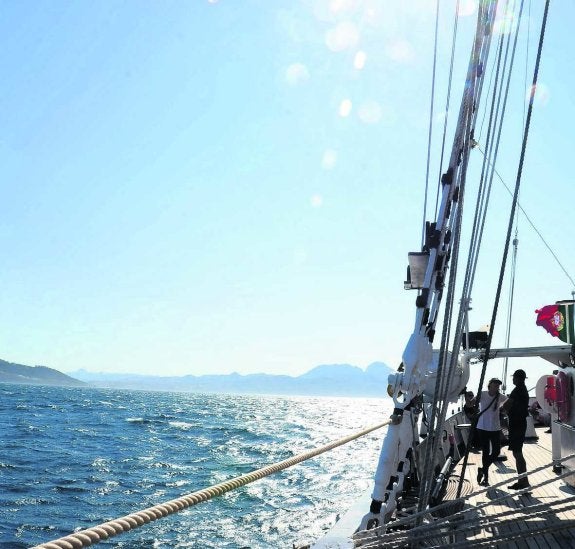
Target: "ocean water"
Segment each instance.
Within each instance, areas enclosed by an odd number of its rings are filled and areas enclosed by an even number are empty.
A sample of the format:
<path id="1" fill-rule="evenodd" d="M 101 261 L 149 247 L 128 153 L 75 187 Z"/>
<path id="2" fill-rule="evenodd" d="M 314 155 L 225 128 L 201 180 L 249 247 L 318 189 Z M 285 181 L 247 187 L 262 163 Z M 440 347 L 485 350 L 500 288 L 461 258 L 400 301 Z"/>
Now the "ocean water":
<path id="1" fill-rule="evenodd" d="M 372 399 L 215 395 L 74 388 L 40 387 L 0 384 L 0 549 L 30 547 L 181 496 L 305 452 L 386 420 L 392 409 L 387 401 Z M 96 545 L 101 547 L 144 548 L 200 547 L 211 548 L 291 548 L 293 543 L 318 539 L 371 483 L 385 429 L 380 429 L 355 441 L 266 478 Z"/>

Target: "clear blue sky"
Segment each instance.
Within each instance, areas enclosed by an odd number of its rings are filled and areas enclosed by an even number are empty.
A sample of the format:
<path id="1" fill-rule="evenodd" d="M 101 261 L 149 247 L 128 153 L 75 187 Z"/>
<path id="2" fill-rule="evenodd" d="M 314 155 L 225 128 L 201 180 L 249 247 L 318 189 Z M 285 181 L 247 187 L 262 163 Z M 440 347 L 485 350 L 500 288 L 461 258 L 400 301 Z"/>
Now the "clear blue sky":
<path id="1" fill-rule="evenodd" d="M 377 359 L 396 366 L 413 326 L 415 293 L 403 291 L 407 252 L 419 249 L 433 55 L 435 1 L 309 0 L 62 2 L 1 2 L 0 163 L 2 167 L 0 233 L 3 262 L 0 297 L 0 358 L 18 363 L 46 365 L 66 372 L 78 369 L 170 375 L 256 372 L 300 374 L 321 363 L 349 363 L 364 367 Z M 575 188 L 573 180 L 574 62 L 569 46 L 575 9 L 571 0 L 552 1 L 541 73 L 542 93 L 538 95 L 523 182 L 522 204 L 573 277 L 575 272 L 571 230 Z M 534 308 L 571 296 L 571 284 L 521 217 L 513 345 L 556 342 L 534 324 Z M 492 210 L 499 231 L 488 238 L 486 270 L 477 281 L 471 327 L 489 322 L 509 198 L 497 182 Z M 434 149 L 437 160 L 447 77 L 454 1 L 442 1 Z M 510 118 L 511 147 L 501 152 L 501 172 L 510 186 L 514 184 L 525 92 L 523 69 L 511 101 L 521 115 Z M 475 2 L 463 0 L 453 105 L 458 105 L 474 22 Z M 533 2 L 531 36 L 538 34 L 542 3 Z M 521 44 L 518 65 L 524 67 L 526 47 Z M 440 168 L 432 164 L 432 187 Z M 504 332 L 505 314 L 500 315 L 498 329 Z M 529 48 L 530 67 L 536 50 Z"/>

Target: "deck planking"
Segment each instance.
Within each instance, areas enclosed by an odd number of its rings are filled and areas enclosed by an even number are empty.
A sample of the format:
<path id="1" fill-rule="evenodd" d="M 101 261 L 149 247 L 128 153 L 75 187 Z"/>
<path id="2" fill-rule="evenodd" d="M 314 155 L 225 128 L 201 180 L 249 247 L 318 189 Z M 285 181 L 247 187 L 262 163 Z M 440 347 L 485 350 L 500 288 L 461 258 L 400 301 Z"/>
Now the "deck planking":
<path id="1" fill-rule="evenodd" d="M 525 508 L 545 502 L 553 502 L 575 495 L 575 489 L 565 484 L 564 480 L 558 479 L 552 469 L 551 436 L 546 427 L 536 428 L 538 439 L 525 442 L 523 453 L 526 459 L 528 471 L 547 465 L 545 469 L 529 476 L 530 483 L 533 487 L 528 494 L 518 495 L 506 486 L 515 482 L 516 472 L 514 458 L 508 448 L 502 449 L 501 455 L 506 456 L 507 461 L 499 461 L 492 465 L 489 472 L 490 485 L 506 482 L 502 486 L 486 490 L 477 484 L 477 468 L 481 466 L 481 453 L 470 453 L 465 474 L 465 478 L 473 485 L 473 493 L 467 502 L 473 507 L 486 503 L 510 494 L 511 496 L 478 510 L 480 517 L 493 516 L 505 511 L 516 509 L 517 513 L 511 515 L 517 520 L 513 522 L 502 523 L 496 519 L 488 526 L 455 536 L 456 541 L 486 540 L 494 535 L 512 536 L 515 532 L 525 534 L 529 528 L 543 523 L 549 526 L 555 525 L 559 528 L 566 521 L 575 520 L 575 510 L 558 510 L 554 515 L 545 517 L 534 516 L 530 513 L 525 514 Z M 508 541 L 500 540 L 494 542 L 494 546 L 512 549 L 555 549 L 559 547 L 575 547 L 575 529 L 571 528 Z M 460 477 L 463 459 L 455 467 L 453 475 Z M 541 487 L 536 485 L 547 480 L 554 481 Z"/>

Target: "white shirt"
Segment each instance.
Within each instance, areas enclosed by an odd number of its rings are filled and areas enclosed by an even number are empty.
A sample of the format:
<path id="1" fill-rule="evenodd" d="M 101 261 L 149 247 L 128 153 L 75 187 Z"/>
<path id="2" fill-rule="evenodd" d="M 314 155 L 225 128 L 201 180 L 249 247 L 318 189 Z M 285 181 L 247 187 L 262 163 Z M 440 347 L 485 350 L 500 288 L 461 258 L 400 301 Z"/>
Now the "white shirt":
<path id="1" fill-rule="evenodd" d="M 501 394 L 496 397 L 490 395 L 488 391 L 482 391 L 480 401 L 480 412 L 489 407 L 487 410 L 480 415 L 477 424 L 477 429 L 488 431 L 497 431 L 501 430 L 499 411 L 500 408 L 508 398 Z M 495 397 L 496 401 L 491 404 Z"/>

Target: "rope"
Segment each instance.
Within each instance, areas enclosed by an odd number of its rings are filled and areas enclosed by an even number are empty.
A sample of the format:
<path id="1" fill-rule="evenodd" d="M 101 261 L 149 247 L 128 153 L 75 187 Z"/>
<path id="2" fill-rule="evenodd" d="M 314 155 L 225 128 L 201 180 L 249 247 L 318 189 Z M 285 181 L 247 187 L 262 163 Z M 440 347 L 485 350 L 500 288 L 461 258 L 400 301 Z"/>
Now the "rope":
<path id="1" fill-rule="evenodd" d="M 434 396 L 429 424 L 428 442 L 423 463 L 434 463 L 439 450 L 439 429 L 444 421 L 447 408 L 446 397 L 449 378 L 453 376 L 454 364 L 453 359 L 446 373 L 444 367 L 446 354 L 448 335 L 451 324 L 453 305 L 453 294 L 455 286 L 465 183 L 469 156 L 469 146 L 471 142 L 479 98 L 479 89 L 482 84 L 484 73 L 478 73 L 478 67 L 484 66 L 492 36 L 491 30 L 495 13 L 495 2 L 480 3 L 478 15 L 476 33 L 473 47 L 469 62 L 465 91 L 461 106 L 449 165 L 454 177 L 448 192 L 453 192 L 457 189 L 458 197 L 456 201 L 452 194 L 447 197 L 451 201 L 448 209 L 453 207 L 451 214 L 442 210 L 443 217 L 438 217 L 437 228 L 441 226 L 443 222 L 452 235 L 453 242 L 451 250 L 443 261 L 443 275 L 447 270 L 449 253 L 451 253 L 451 272 L 448 285 L 448 298 L 446 302 L 444 317 L 446 321 L 443 326 Z M 426 327 L 422 309 L 418 309 L 417 317 L 427 335 L 434 329 L 440 305 L 442 291 L 435 293 L 429 312 L 429 322 Z M 418 509 L 423 509 L 427 505 L 432 485 L 433 468 L 424 468 L 423 474 L 420 480 L 420 487 Z M 430 255 L 430 264 L 434 262 L 438 256 Z M 431 284 L 437 284 L 437 279 L 432 279 Z M 438 402 L 443 400 L 443 408 Z M 447 187 L 443 187 L 445 195 Z"/>
<path id="2" fill-rule="evenodd" d="M 432 138 L 433 118 L 434 108 L 435 86 L 436 73 L 437 53 L 439 14 L 439 0 L 436 0 L 436 16 L 435 27 L 434 50 L 432 77 L 432 82 L 430 104 L 429 126 L 428 133 L 428 145 L 425 184 L 424 204 L 423 213 L 421 244 L 422 248 L 425 242 L 426 226 L 426 218 L 430 168 L 431 148 Z"/>
<path id="3" fill-rule="evenodd" d="M 521 176 L 525 153 L 533 104 L 533 93 L 530 100 L 525 128 L 523 134 L 522 147 L 517 174 L 515 190 L 512 202 L 507 230 L 492 313 L 483 362 L 477 394 L 480 395 L 485 377 L 498 311 L 501 295 L 513 225 L 515 217 L 521 180 Z M 518 25 L 513 44 L 507 81 L 504 93 L 503 103 L 492 161 L 488 158 L 492 153 L 484 156 L 484 165 L 482 169 L 482 178 L 486 164 L 494 167 L 498 151 L 506 108 L 519 31 Z M 548 7 L 547 1 L 542 23 L 537 59 L 535 64 L 533 80 L 533 87 L 536 85 L 547 17 Z M 493 167 L 490 176 L 484 215 L 479 235 L 481 241 L 485 220 L 485 214 L 493 181 L 494 171 Z M 467 463 L 469 449 L 467 449 L 464 459 L 461 478 L 463 477 Z M 499 103 L 503 94 L 503 79 L 497 104 L 497 112 L 499 112 Z M 519 16 L 519 21 L 521 21 L 525 0 L 521 0 Z M 509 45 L 509 40 L 505 56 L 504 67 L 507 67 L 507 56 Z M 472 433 L 475 433 L 476 422 L 472 422 Z M 496 91 L 494 86 L 493 100 L 495 100 Z M 490 116 L 489 129 L 491 135 L 491 118 Z M 475 277 L 475 265 L 472 272 Z M 491 152 L 491 144 L 487 148 Z M 496 123 L 493 128 L 493 132 L 495 132 Z M 480 250 L 477 246 L 477 255 Z"/>
<path id="4" fill-rule="evenodd" d="M 439 163 L 439 172 L 437 180 L 437 185 L 434 216 L 437 219 L 441 182 L 441 172 L 443 163 L 446 141 L 448 118 L 449 120 L 450 104 L 451 92 L 453 77 L 454 60 L 456 47 L 458 24 L 458 17 L 460 2 L 460 0 L 457 0 L 455 11 L 452 38 L 450 65 L 446 101 L 443 132 L 442 137 L 442 145 Z"/>
<path id="5" fill-rule="evenodd" d="M 511 324 L 512 320 L 514 297 L 515 283 L 517 260 L 518 242 L 519 244 L 518 235 L 518 215 L 516 216 L 515 235 L 513 242 L 513 251 L 511 263 L 511 267 L 509 291 L 509 295 L 505 341 L 505 345 L 508 349 L 510 346 Z M 502 373 L 503 385 L 502 390 L 505 395 L 507 388 L 507 383 L 506 381 L 507 377 L 509 357 L 505 357 Z"/>
<path id="6" fill-rule="evenodd" d="M 560 268 L 575 288 L 575 281 L 563 265 L 555 253 L 531 219 L 518 200 L 517 206 L 531 227 L 535 232 L 543 244 L 547 249 Z M 493 166 L 494 173 L 507 191 L 511 197 L 514 195 L 497 170 Z M 485 156 L 485 154 L 479 142 L 475 142 L 474 147 L 481 152 L 481 154 Z"/>
<path id="7" fill-rule="evenodd" d="M 145 524 L 203 502 L 297 464 L 333 449 L 390 424 L 390 419 L 384 422 L 315 449 L 235 478 L 149 508 L 131 514 L 34 547 L 33 549 L 78 549 L 89 546 L 124 532 L 129 531 Z"/>

